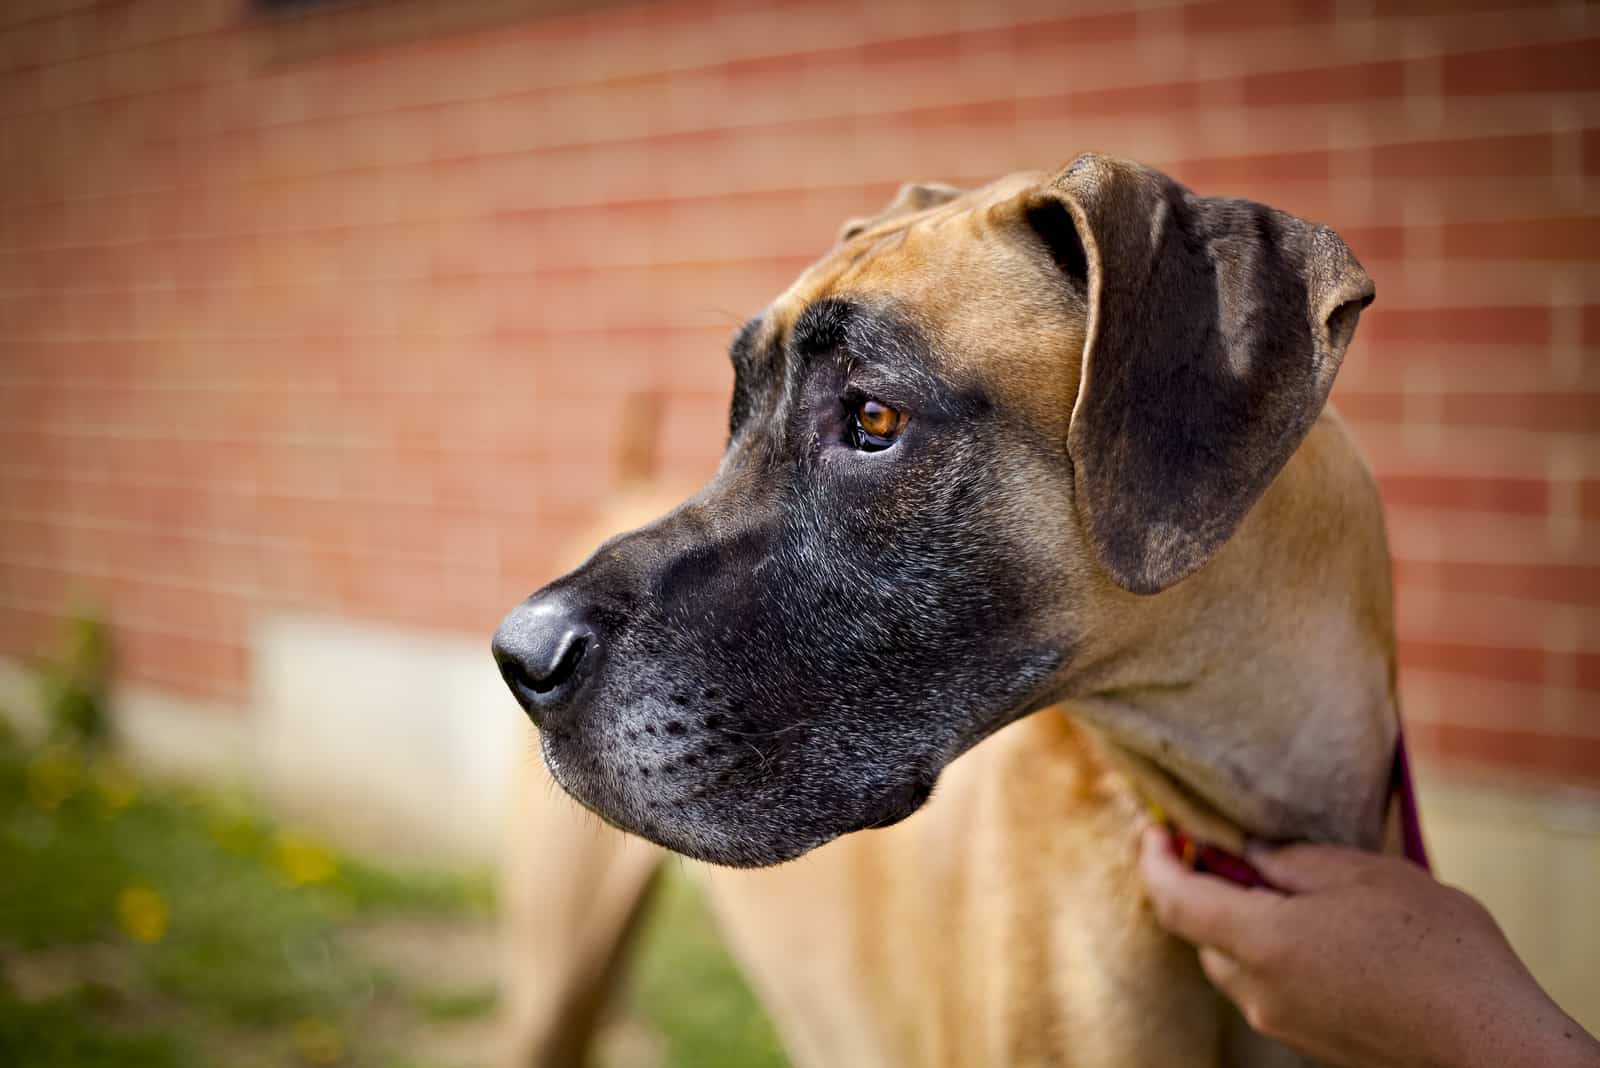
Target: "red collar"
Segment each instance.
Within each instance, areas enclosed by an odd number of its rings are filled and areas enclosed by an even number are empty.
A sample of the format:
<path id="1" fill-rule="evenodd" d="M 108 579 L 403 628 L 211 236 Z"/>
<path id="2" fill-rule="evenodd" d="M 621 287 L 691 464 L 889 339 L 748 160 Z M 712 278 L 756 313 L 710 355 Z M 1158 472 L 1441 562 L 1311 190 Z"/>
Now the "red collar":
<path id="1" fill-rule="evenodd" d="M 1244 858 L 1218 846 L 1196 840 L 1166 820 L 1175 847 L 1186 864 L 1196 871 L 1212 874 L 1247 888 L 1261 887 L 1274 888 L 1266 878 Z M 1390 778 L 1390 800 L 1397 804 L 1404 856 L 1426 870 L 1431 869 L 1422 835 L 1418 802 L 1403 734 L 1398 733 Z"/>

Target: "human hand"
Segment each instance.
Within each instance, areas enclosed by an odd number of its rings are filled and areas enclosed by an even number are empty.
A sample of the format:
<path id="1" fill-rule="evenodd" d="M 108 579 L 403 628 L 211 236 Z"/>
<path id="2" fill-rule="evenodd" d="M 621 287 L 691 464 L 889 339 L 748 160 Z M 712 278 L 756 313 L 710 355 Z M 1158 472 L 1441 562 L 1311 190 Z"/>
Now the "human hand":
<path id="1" fill-rule="evenodd" d="M 1487 910 L 1463 892 L 1447 887 L 1407 860 L 1338 847 L 1307 845 L 1249 852 L 1250 861 L 1278 890 L 1241 888 L 1215 877 L 1192 872 L 1178 860 L 1166 830 L 1152 826 L 1142 838 L 1140 865 L 1157 918 L 1164 928 L 1198 946 L 1202 968 L 1215 986 L 1237 1005 L 1252 1028 L 1312 1057 L 1345 1066 L 1600 1066 L 1600 1045 L 1549 999 L 1515 954 Z"/>

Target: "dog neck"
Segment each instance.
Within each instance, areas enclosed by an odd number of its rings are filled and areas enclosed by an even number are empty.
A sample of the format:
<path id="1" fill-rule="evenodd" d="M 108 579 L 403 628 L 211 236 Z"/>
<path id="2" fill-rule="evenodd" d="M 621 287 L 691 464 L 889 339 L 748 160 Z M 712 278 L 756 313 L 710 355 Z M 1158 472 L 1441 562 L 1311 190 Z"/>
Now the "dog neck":
<path id="1" fill-rule="evenodd" d="M 1120 598 L 1099 648 L 1067 690 L 1074 709 L 1139 791 L 1196 835 L 1235 850 L 1247 835 L 1274 841 L 1304 840 L 1380 847 L 1399 717 L 1393 687 L 1393 629 L 1388 559 L 1378 502 L 1369 477 L 1335 418 L 1325 418 L 1229 544 L 1199 574 L 1156 596 Z"/>
<path id="2" fill-rule="evenodd" d="M 1247 839 L 1333 842 L 1372 848 L 1380 846 L 1396 735 L 1394 706 L 1385 685 L 1344 675 L 1318 683 L 1302 675 L 1262 691 L 1215 677 L 1198 678 L 1185 685 L 1123 688 L 1077 698 L 1068 705 L 1142 797 L 1194 836 L 1237 853 Z"/>

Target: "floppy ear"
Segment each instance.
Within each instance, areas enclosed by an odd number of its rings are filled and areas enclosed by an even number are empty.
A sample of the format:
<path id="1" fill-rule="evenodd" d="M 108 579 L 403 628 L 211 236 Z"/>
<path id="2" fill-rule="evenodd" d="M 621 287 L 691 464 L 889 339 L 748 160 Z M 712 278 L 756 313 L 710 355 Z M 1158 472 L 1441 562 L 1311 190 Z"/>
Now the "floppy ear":
<path id="1" fill-rule="evenodd" d="M 902 186 L 892 201 L 875 216 L 855 218 L 846 221 L 839 232 L 838 241 L 847 241 L 875 225 L 896 217 L 921 211 L 945 203 L 962 195 L 962 190 L 940 183 L 910 183 Z"/>
<path id="2" fill-rule="evenodd" d="M 1024 216 L 1061 268 L 1085 289 L 1088 306 L 1081 384 L 1067 432 L 1077 509 L 1099 559 L 1120 586 L 1137 593 L 1157 593 L 1198 570 L 1227 540 L 1304 438 L 1323 407 L 1361 311 L 1374 298 L 1373 284 L 1341 239 L 1331 230 L 1249 201 L 1198 197 L 1171 180 L 1142 166 L 1087 153 L 1024 200 Z"/>

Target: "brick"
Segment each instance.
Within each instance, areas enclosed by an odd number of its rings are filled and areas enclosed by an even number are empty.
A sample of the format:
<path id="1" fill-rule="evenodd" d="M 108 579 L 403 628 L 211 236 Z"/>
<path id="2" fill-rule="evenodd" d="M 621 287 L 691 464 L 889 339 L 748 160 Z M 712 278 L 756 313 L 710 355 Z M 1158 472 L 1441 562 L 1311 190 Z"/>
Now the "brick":
<path id="1" fill-rule="evenodd" d="M 10 601 L 0 601 L 0 651 L 13 656 L 28 657 L 40 655 L 48 651 L 58 639 L 62 618 L 61 614 Z"/>
<path id="2" fill-rule="evenodd" d="M 1600 304 L 1592 304 L 1581 307 L 1581 341 L 1586 346 L 1600 347 Z"/>
<path id="3" fill-rule="evenodd" d="M 372 501 L 355 502 L 334 500 L 328 510 L 329 518 L 335 520 L 336 528 L 324 543 L 341 547 L 350 558 L 358 560 L 365 556 L 436 561 L 444 554 L 437 509 L 404 502 Z M 437 504 L 454 503 L 441 500 Z"/>
<path id="4" fill-rule="evenodd" d="M 1380 283 L 1337 395 L 1379 474 L 1393 536 L 1405 666 L 1450 759 L 1556 778 L 1575 774 L 1540 737 L 1565 741 L 1579 721 L 1504 709 L 1562 708 L 1593 696 L 1596 649 L 1538 646 L 1600 600 L 1600 561 L 1584 534 L 1600 517 L 1591 350 L 1600 351 L 1600 305 L 1552 311 L 1552 302 L 1579 300 L 1597 246 L 1580 182 L 1600 171 L 1600 135 L 1581 114 L 1594 74 L 1575 57 L 1594 43 L 1551 13 L 1460 15 L 1436 0 L 1378 6 L 1378 35 L 1423 16 L 1442 58 L 1400 61 L 1386 37 L 1371 56 L 1308 47 L 1309 36 L 1346 41 L 1337 4 L 1203 3 L 1065 16 L 1038 3 L 999 9 L 824 4 L 720 12 L 712 34 L 701 3 L 545 19 L 383 44 L 405 19 L 369 12 L 335 20 L 359 47 L 331 52 L 330 21 L 276 54 L 221 5 L 128 5 L 78 14 L 71 35 L 31 48 L 38 69 L 0 81 L 4 108 L 51 108 L 0 125 L 0 649 L 15 649 L 54 626 L 55 604 L 81 585 L 104 593 L 129 620 L 136 676 L 148 683 L 239 701 L 249 676 L 242 622 L 263 608 L 333 611 L 477 632 L 561 565 L 561 544 L 581 538 L 611 504 L 629 431 L 649 437 L 650 465 L 664 477 L 698 481 L 717 460 L 729 386 L 727 336 L 829 243 L 841 219 L 875 210 L 909 177 L 975 182 L 1020 165 L 1054 166 L 1086 146 L 1148 158 L 1204 190 L 1253 196 L 1337 226 Z M 1146 39 L 1236 52 L 1230 66 L 1160 65 Z M 1403 96 L 1420 61 L 1441 73 L 1444 94 L 1421 110 Z M 1517 735 L 1498 756 L 1484 731 Z"/>
<path id="5" fill-rule="evenodd" d="M 1371 312 L 1436 310 L 1449 313 L 1472 308 L 1486 318 L 1501 318 L 1506 323 L 1515 323 L 1516 308 L 1546 309 L 1555 303 L 1568 303 L 1571 291 L 1566 286 L 1581 277 L 1582 269 L 1529 261 L 1498 262 L 1430 258 L 1423 249 L 1412 263 L 1378 266 L 1378 279 L 1382 287 L 1379 303 Z M 1559 314 L 1564 317 L 1571 314 L 1563 308 Z"/>
<path id="6" fill-rule="evenodd" d="M 339 606 L 341 585 L 352 564 L 347 554 L 340 548 L 294 544 L 269 544 L 264 546 L 260 561 L 259 580 L 266 595 L 276 601 L 326 610 Z"/>
<path id="7" fill-rule="evenodd" d="M 1312 151 L 1177 161 L 1165 168 L 1174 178 L 1197 189 L 1237 189 L 1240 195 L 1248 195 L 1248 190 L 1276 183 L 1325 182 L 1331 177 L 1331 159 L 1329 153 Z"/>
<path id="8" fill-rule="evenodd" d="M 1591 691 L 1600 690 L 1600 654 L 1590 653 L 1581 653 L 1571 655 L 1574 662 L 1574 684 L 1582 690 Z"/>
<path id="9" fill-rule="evenodd" d="M 1571 649 L 1584 650 L 1600 648 L 1600 633 L 1583 633 L 1578 615 L 1568 605 L 1515 593 L 1508 596 L 1484 596 L 1421 590 L 1403 585 L 1396 589 L 1395 605 L 1396 617 L 1402 636 L 1411 640 L 1518 649 L 1536 649 L 1548 646 L 1553 654 Z M 1553 672 L 1549 680 L 1553 684 L 1563 681 L 1559 672 Z"/>
<path id="10" fill-rule="evenodd" d="M 1590 217 L 1520 219 L 1512 221 L 1460 223 L 1422 229 L 1416 236 L 1431 240 L 1429 247 L 1437 248 L 1439 255 L 1452 259 L 1566 261 L 1577 262 L 1591 259 L 1600 243 L 1600 218 Z"/>
<path id="11" fill-rule="evenodd" d="M 1359 226 L 1341 228 L 1340 235 L 1364 265 L 1386 260 L 1402 260 L 1405 255 L 1407 232 L 1403 226 Z"/>
<path id="12" fill-rule="evenodd" d="M 1377 145 L 1365 150 L 1371 176 L 1381 179 L 1410 179 L 1434 181 L 1441 177 L 1536 177 L 1552 174 L 1556 165 L 1555 137 L 1547 132 L 1476 138 L 1430 139 Z M 1585 131 L 1586 138 L 1595 131 Z"/>
<path id="13" fill-rule="evenodd" d="M 1247 106 L 1287 107 L 1312 104 L 1323 106 L 1336 101 L 1368 101 L 1401 96 L 1405 90 L 1405 64 L 1396 60 L 1298 71 L 1288 71 L 1250 75 L 1240 79 L 1240 97 Z"/>
<path id="14" fill-rule="evenodd" d="M 55 557 L 59 551 L 58 526 L 50 521 L 35 517 L 0 516 L 0 543 L 10 553 L 29 559 L 49 559 Z"/>
<path id="15" fill-rule="evenodd" d="M 1579 512 L 1585 519 L 1600 519 L 1600 480 L 1592 479 L 1586 479 L 1581 481 L 1579 488 Z"/>
<path id="16" fill-rule="evenodd" d="M 118 677 L 128 681 L 192 694 L 235 701 L 243 697 L 249 655 L 238 643 L 212 640 L 197 635 L 154 630 L 139 626 L 113 628 L 113 639 L 116 644 Z"/>
<path id="17" fill-rule="evenodd" d="M 1475 426 L 1502 426 L 1544 431 L 1594 432 L 1600 425 L 1600 395 L 1575 392 L 1562 394 L 1515 394 L 1473 393 L 1449 394 L 1442 398 L 1442 419 L 1449 422 Z"/>
<path id="18" fill-rule="evenodd" d="M 1457 563 L 1489 563 L 1499 565 L 1557 565 L 1587 567 L 1600 564 L 1600 554 L 1582 540 L 1554 542 L 1548 519 L 1500 513 L 1440 512 L 1395 506 L 1386 510 L 1392 552 L 1406 558 Z"/>
<path id="19" fill-rule="evenodd" d="M 1549 487 L 1543 480 L 1498 478 L 1446 478 L 1423 476 L 1386 475 L 1379 478 L 1380 493 L 1388 504 L 1437 510 L 1460 510 L 1544 514 L 1549 504 Z"/>
<path id="20" fill-rule="evenodd" d="M 25 562 L 14 559 L 7 559 L 0 571 L 0 595 L 13 603 L 31 604 L 65 612 L 73 587 L 73 574 L 66 568 L 30 561 Z"/>
<path id="21" fill-rule="evenodd" d="M 1586 432 L 1595 429 L 1600 396 L 1587 393 L 1451 393 L 1421 398 L 1404 394 L 1346 390 L 1337 395 L 1339 409 L 1353 419 L 1394 422 L 1425 419 L 1444 425 L 1509 428 L 1543 432 Z"/>
<path id="22" fill-rule="evenodd" d="M 1444 672 L 1528 683 L 1543 683 L 1547 677 L 1547 654 L 1539 649 L 1508 648 L 1403 638 L 1399 644 L 1399 657 L 1402 670 L 1412 669 Z"/>
<path id="23" fill-rule="evenodd" d="M 1298 0 L 1292 3 L 1278 3 L 1271 0 L 1248 0 L 1244 2 L 1229 0 L 1209 0 L 1182 6 L 1180 10 L 1183 29 L 1189 33 L 1210 34 L 1229 32 L 1290 24 L 1307 28 L 1331 21 L 1337 6 L 1332 0 Z"/>
<path id="24" fill-rule="evenodd" d="M 1336 399 L 1339 411 L 1352 420 L 1382 423 L 1396 423 L 1405 421 L 1407 409 L 1407 398 L 1402 394 L 1369 392 L 1357 393 L 1345 391 L 1340 393 Z"/>
<path id="25" fill-rule="evenodd" d="M 1395 561 L 1396 581 L 1410 586 L 1449 592 L 1543 599 L 1554 602 L 1583 605 L 1600 600 L 1600 567 L 1546 563 L 1532 564 L 1507 564 L 1455 561 L 1420 561 L 1401 558 Z"/>
<path id="26" fill-rule="evenodd" d="M 1467 11 L 1485 10 L 1498 11 L 1521 9 L 1538 9 L 1554 7 L 1550 0 L 1378 0 L 1370 6 L 1375 17 L 1396 18 L 1457 14 Z"/>
<path id="27" fill-rule="evenodd" d="M 1016 116 L 1020 119 L 1035 119 L 1061 117 L 1124 116 L 1145 113 L 1193 112 L 1199 106 L 1195 85 L 1188 82 L 1170 82 L 1112 88 L 1079 90 L 1049 98 L 1018 101 Z"/>
<path id="28" fill-rule="evenodd" d="M 1582 785 L 1600 785 L 1600 738 L 1578 736 L 1571 737 L 1514 730 L 1489 729 L 1449 723 L 1427 725 L 1417 736 L 1419 755 L 1442 763 L 1517 775 L 1534 780 Z"/>
<path id="29" fill-rule="evenodd" d="M 1547 344 L 1551 336 L 1550 311 L 1543 307 L 1483 307 L 1387 309 L 1375 306 L 1363 315 L 1359 334 L 1364 342 L 1449 342 L 1461 344 Z"/>
<path id="30" fill-rule="evenodd" d="M 1600 390 L 1600 364 L 1580 362 L 1576 370 L 1562 363 L 1555 353 L 1516 345 L 1463 345 L 1430 342 L 1388 343 L 1369 350 L 1364 346 L 1359 330 L 1356 343 L 1347 355 L 1335 391 L 1376 392 L 1399 392 L 1439 388 L 1454 391 L 1470 390 L 1491 393 L 1544 392 L 1574 389 L 1585 392 Z"/>
<path id="31" fill-rule="evenodd" d="M 1431 422 L 1416 426 L 1350 419 L 1354 435 L 1379 475 L 1433 475 L 1450 478 L 1502 478 L 1543 480 L 1585 455 L 1584 438 L 1522 430 Z"/>
<path id="32" fill-rule="evenodd" d="M 1579 92 L 1600 89 L 1600 65 L 1594 61 L 1600 38 L 1586 38 L 1570 41 L 1522 46 L 1446 56 L 1441 61 L 1441 89 L 1445 94 L 1480 95 L 1492 93 Z"/>

